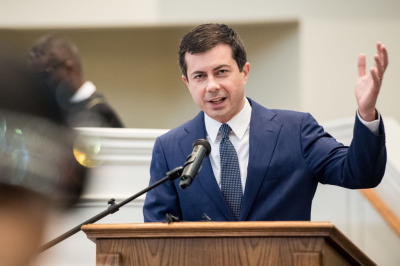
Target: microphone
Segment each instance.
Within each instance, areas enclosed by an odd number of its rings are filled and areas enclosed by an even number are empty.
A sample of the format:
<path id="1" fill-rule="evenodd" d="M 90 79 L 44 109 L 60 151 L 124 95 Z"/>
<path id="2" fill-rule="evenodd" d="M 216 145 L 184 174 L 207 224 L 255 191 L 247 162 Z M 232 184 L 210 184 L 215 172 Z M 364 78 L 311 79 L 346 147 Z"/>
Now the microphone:
<path id="1" fill-rule="evenodd" d="M 211 153 L 211 147 L 208 141 L 204 139 L 197 139 L 193 144 L 193 149 L 192 153 L 188 156 L 187 160 L 183 167 L 184 167 L 181 177 L 181 182 L 180 180 L 179 186 L 183 189 L 187 188 L 191 184 L 195 177 L 198 173 L 200 171 L 203 159 Z"/>

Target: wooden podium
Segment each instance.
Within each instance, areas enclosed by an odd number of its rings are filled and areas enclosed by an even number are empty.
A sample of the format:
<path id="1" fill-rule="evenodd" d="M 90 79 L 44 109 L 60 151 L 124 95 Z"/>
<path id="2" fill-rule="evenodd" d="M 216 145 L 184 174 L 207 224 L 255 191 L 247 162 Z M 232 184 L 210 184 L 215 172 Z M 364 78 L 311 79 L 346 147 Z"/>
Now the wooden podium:
<path id="1" fill-rule="evenodd" d="M 202 266 L 213 265 L 217 266 L 252 265 L 302 265 L 306 266 L 323 265 L 376 265 L 331 223 L 327 222 L 178 222 L 170 224 L 158 223 L 134 224 L 91 224 L 81 227 L 87 236 L 96 243 L 96 265 L 105 265 L 109 266 L 122 265 L 131 265 Z"/>

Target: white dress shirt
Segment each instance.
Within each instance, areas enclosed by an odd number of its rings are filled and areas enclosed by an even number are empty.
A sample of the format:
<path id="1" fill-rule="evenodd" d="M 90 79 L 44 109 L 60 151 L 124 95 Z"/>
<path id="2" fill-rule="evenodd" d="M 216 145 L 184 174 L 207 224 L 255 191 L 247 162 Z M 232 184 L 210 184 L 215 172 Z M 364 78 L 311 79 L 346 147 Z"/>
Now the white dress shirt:
<path id="1" fill-rule="evenodd" d="M 92 82 L 88 81 L 87 81 L 83 83 L 83 84 L 75 93 L 70 99 L 71 104 L 72 103 L 76 103 L 81 102 L 87 99 L 95 93 L 96 89 L 95 85 Z"/>
<path id="2" fill-rule="evenodd" d="M 247 99 L 246 99 L 244 107 L 237 115 L 227 122 L 227 123 L 232 129 L 229 136 L 231 142 L 235 148 L 238 156 L 243 193 L 244 192 L 247 174 L 247 169 L 249 157 L 249 132 L 251 113 L 252 109 Z M 205 114 L 205 125 L 207 133 L 207 139 L 211 146 L 210 160 L 215 177 L 218 185 L 221 186 L 220 160 L 219 145 L 222 138 L 219 130 L 222 123 L 215 120 Z"/>

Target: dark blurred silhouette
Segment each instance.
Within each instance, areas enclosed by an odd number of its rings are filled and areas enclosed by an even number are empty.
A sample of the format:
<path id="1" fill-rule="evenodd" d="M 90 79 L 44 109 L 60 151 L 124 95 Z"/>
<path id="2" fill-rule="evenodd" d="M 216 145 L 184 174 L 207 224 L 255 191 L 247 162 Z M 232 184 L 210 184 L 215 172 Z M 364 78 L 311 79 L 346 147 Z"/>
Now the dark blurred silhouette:
<path id="1" fill-rule="evenodd" d="M 28 265 L 35 256 L 42 238 L 48 212 L 55 207 L 67 208 L 76 203 L 84 188 L 87 170 L 76 161 L 73 152 L 73 144 L 76 132 L 64 123 L 63 116 L 59 106 L 56 101 L 54 91 L 43 85 L 29 69 L 26 60 L 21 61 L 6 44 L 0 43 L 0 236 L 0 265 L 16 266 Z"/>
<path id="2" fill-rule="evenodd" d="M 55 93 L 57 102 L 61 108 L 64 118 L 68 125 L 72 127 L 124 127 L 121 121 L 116 113 L 107 102 L 104 96 L 97 92 L 95 85 L 91 82 L 84 79 L 78 48 L 73 42 L 61 36 L 51 34 L 41 37 L 33 46 L 29 56 L 31 67 L 45 83 Z"/>

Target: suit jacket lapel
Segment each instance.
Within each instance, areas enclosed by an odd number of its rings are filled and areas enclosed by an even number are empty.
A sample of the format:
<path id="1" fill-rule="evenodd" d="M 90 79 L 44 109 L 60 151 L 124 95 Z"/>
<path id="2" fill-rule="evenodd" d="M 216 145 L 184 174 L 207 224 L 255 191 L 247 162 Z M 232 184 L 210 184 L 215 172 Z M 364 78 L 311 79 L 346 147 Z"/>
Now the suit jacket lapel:
<path id="1" fill-rule="evenodd" d="M 233 216 L 221 193 L 220 189 L 217 183 L 214 175 L 209 157 L 208 156 L 204 159 L 201 170 L 196 178 L 200 184 L 204 192 L 221 212 L 227 220 L 234 220 Z M 192 151 L 192 145 L 195 140 L 200 139 L 206 139 L 206 132 L 204 120 L 204 113 L 200 112 L 192 121 L 188 123 L 185 128 L 187 135 L 181 139 L 180 146 L 181 150 L 186 158 Z"/>
<path id="2" fill-rule="evenodd" d="M 249 149 L 249 160 L 245 191 L 243 199 L 240 220 L 246 220 L 268 168 L 270 162 L 273 154 L 282 125 L 273 120 L 275 114 L 274 112 L 263 107 L 254 102 L 250 101 L 252 105 L 252 112 L 250 124 Z"/>

